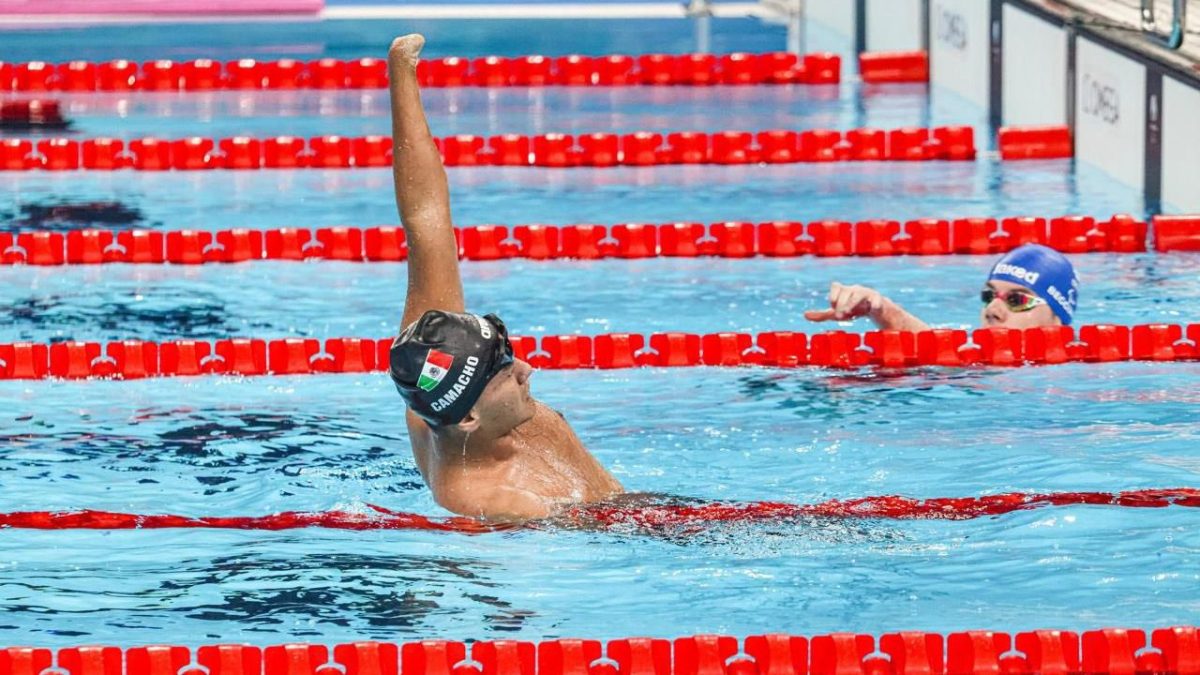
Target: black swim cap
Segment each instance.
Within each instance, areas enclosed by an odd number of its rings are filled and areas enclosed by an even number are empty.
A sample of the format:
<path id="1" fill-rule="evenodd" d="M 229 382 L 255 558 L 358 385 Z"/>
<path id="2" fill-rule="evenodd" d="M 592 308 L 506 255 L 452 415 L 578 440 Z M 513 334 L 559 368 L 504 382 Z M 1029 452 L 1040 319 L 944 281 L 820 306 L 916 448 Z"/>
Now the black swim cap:
<path id="1" fill-rule="evenodd" d="M 513 352 L 504 323 L 492 313 L 485 316 L 429 310 L 422 317 L 405 328 L 394 341 L 390 351 L 390 374 L 401 396 L 415 413 L 434 425 L 448 425 L 460 422 L 480 397 L 487 384 L 499 371 L 513 362 Z"/>

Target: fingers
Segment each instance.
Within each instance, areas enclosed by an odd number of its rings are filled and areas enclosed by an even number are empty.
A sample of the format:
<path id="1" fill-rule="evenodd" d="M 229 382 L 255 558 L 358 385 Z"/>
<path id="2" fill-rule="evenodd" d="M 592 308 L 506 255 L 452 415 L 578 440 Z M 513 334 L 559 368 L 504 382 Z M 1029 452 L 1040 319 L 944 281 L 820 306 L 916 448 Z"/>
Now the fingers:
<path id="1" fill-rule="evenodd" d="M 832 282 L 829 294 L 830 309 L 825 310 L 810 310 L 805 312 L 805 317 L 811 321 L 847 320 L 863 316 L 878 310 L 882 303 L 882 296 L 876 291 L 868 287 L 857 285 L 843 285 L 837 282 Z"/>
<path id="2" fill-rule="evenodd" d="M 835 300 L 838 295 L 845 287 L 841 284 L 835 281 L 831 283 L 828 299 L 832 307 L 835 303 Z"/>
<path id="3" fill-rule="evenodd" d="M 862 314 L 858 310 L 867 289 L 861 286 L 841 286 L 838 290 L 834 299 L 831 305 L 837 319 L 849 319 Z"/>
<path id="4" fill-rule="evenodd" d="M 413 33 L 394 39 L 389 50 L 389 56 L 396 60 L 411 66 L 415 67 L 419 59 L 419 55 L 424 45 L 425 41 L 424 37 L 419 34 Z"/>
<path id="5" fill-rule="evenodd" d="M 860 286 L 839 286 L 831 305 L 837 318 L 842 319 L 847 318 L 850 311 L 857 302 L 860 295 Z"/>

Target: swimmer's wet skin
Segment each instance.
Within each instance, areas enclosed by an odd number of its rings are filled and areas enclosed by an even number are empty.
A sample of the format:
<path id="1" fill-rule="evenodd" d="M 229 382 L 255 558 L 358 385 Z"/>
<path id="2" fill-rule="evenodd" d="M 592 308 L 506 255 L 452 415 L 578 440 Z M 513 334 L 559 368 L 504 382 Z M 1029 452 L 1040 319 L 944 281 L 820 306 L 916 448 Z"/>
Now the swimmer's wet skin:
<path id="1" fill-rule="evenodd" d="M 980 318 L 981 326 L 1021 329 L 1043 326 L 1068 325 L 1072 322 L 1078 301 L 1079 279 L 1070 261 L 1056 250 L 1037 244 L 1025 244 L 1009 252 L 994 265 L 980 295 L 983 302 Z M 809 321 L 848 320 L 867 315 L 880 329 L 917 332 L 929 330 L 930 326 L 875 289 L 859 285 L 844 285 L 833 282 L 829 294 L 829 309 L 807 310 L 804 314 Z"/>
<path id="2" fill-rule="evenodd" d="M 454 513 L 491 521 L 519 521 L 552 516 L 573 505 L 602 501 L 623 492 L 622 486 L 585 448 L 565 419 L 532 397 L 529 384 L 532 370 L 528 363 L 513 357 L 504 325 L 495 315 L 481 316 L 466 313 L 451 215 L 446 172 L 426 121 L 415 70 L 425 38 L 414 34 L 395 39 L 388 54 L 394 153 L 393 169 L 396 199 L 408 243 L 408 289 L 400 333 L 392 345 L 390 370 L 394 383 L 408 406 L 407 422 L 416 464 L 439 505 Z"/>

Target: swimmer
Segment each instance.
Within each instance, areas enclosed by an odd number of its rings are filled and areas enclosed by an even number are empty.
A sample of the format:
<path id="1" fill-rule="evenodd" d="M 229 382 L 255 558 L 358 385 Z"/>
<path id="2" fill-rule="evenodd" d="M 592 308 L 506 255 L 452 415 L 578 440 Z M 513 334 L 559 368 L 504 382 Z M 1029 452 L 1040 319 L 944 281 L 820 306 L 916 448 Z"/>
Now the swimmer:
<path id="1" fill-rule="evenodd" d="M 1070 325 L 1076 310 L 1079 280 L 1072 265 L 1059 251 L 1037 244 L 1025 244 L 1011 251 L 994 265 L 980 294 L 983 305 L 979 319 L 982 326 L 1021 329 L 1043 326 Z M 847 320 L 867 316 L 882 330 L 927 331 L 931 327 L 876 290 L 860 285 L 844 285 L 833 282 L 829 294 L 830 309 L 805 311 L 804 316 L 811 321 Z"/>
<path id="2" fill-rule="evenodd" d="M 390 375 L 408 408 L 407 423 L 416 464 L 438 504 L 452 512 L 491 521 L 518 521 L 551 516 L 571 505 L 601 501 L 623 492 L 621 484 L 591 455 L 562 416 L 531 396 L 530 388 L 531 366 L 515 357 L 503 322 L 497 316 L 466 313 L 451 213 L 446 172 L 426 122 L 415 70 L 425 38 L 412 34 L 394 40 L 388 53 L 394 156 L 393 166 L 396 200 L 408 243 L 408 288 L 400 332 L 390 350 Z"/>

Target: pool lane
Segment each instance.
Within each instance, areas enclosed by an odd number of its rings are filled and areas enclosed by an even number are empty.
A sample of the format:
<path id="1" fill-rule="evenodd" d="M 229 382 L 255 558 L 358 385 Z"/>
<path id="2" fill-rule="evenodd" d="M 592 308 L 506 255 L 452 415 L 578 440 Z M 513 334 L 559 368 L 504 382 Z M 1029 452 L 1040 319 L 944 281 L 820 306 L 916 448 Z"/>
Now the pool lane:
<path id="1" fill-rule="evenodd" d="M 835 329 L 870 330 L 871 322 L 810 323 L 801 316 L 804 310 L 825 307 L 831 281 L 873 286 L 934 326 L 968 328 L 979 326 L 979 292 L 995 256 L 874 259 L 679 259 L 534 262 L 519 260 L 465 263 L 462 268 L 469 310 L 499 313 L 515 335 L 738 331 L 754 333 L 781 329 L 812 333 Z M 103 267 L 11 268 L 0 270 L 0 342 L 81 340 L 86 341 L 305 337 L 388 337 L 398 331 L 407 275 L 403 263 L 275 262 L 194 267 L 108 265 Z M 1077 324 L 1196 323 L 1200 292 L 1193 281 L 1200 270 L 1200 255 L 1090 254 L 1072 256 L 1082 280 Z"/>
<path id="2" fill-rule="evenodd" d="M 970 108 L 943 101 L 933 108 L 928 105 L 925 84 L 865 85 L 847 83 L 840 85 L 779 85 L 691 87 L 580 87 L 426 88 L 422 97 L 435 135 L 467 134 L 622 133 L 641 131 L 806 129 L 954 125 L 978 125 L 978 138 L 987 138 L 983 119 Z M 51 93 L 37 96 L 59 101 L 64 116 L 72 122 L 70 129 L 21 132 L 22 137 L 111 137 L 125 139 L 148 137 L 314 136 L 323 135 L 361 136 L 390 133 L 389 100 L 387 90 L 372 90 L 90 94 Z"/>
<path id="3" fill-rule="evenodd" d="M 1066 160 L 1010 162 L 982 159 L 963 162 L 847 162 L 828 164 L 626 167 L 602 169 L 550 169 L 515 167 L 453 168 L 448 171 L 456 225 L 724 221 L 913 219 L 926 217 L 1095 215 L 1107 218 L 1116 213 L 1142 214 L 1145 207 L 1140 194 L 1097 171 Z M 364 227 L 397 223 L 391 172 L 386 169 L 288 170 L 185 172 L 136 172 L 8 173 L 0 187 L 0 231 L 43 230 L 63 231 L 85 227 L 218 230 L 231 228 L 326 227 L 337 225 Z M 98 207 L 54 209 L 92 204 Z"/>
<path id="4" fill-rule="evenodd" d="M 1115 625 L 1167 626 L 1187 623 L 1194 613 L 1200 544 L 1192 509 L 1077 506 L 964 521 L 799 520 L 659 533 L 546 531 L 476 536 L 419 532 L 55 531 L 0 530 L 7 561 L 0 568 L 0 644 L 102 644 L 345 642 L 363 639 L 621 637 L 629 635 L 808 633 L 853 629 L 878 634 L 901 628 L 949 632 L 987 627 L 1011 632 L 1056 624 L 1079 630 Z M 965 372 L 932 370 L 896 376 L 865 373 L 712 369 L 537 373 L 533 390 L 566 414 L 583 439 L 628 488 L 708 499 L 771 499 L 800 503 L 882 494 L 965 497 L 1011 491 L 1116 490 L 1198 484 L 1195 364 L 1121 363 Z M 319 377 L 215 378 L 105 382 L 0 382 L 1 510 L 90 508 L 195 515 L 257 515 L 289 509 L 367 511 L 368 505 L 442 515 L 421 483 L 407 446 L 400 400 L 384 374 Z"/>

